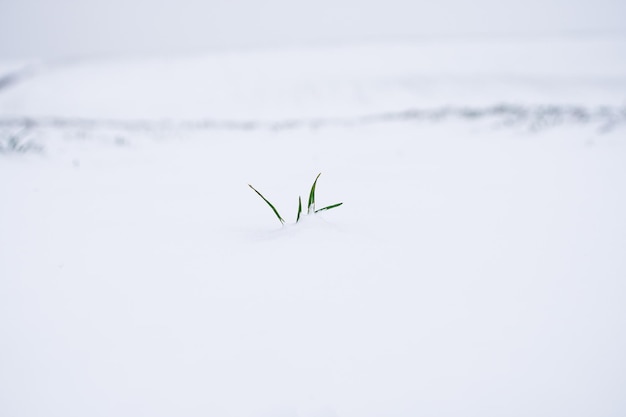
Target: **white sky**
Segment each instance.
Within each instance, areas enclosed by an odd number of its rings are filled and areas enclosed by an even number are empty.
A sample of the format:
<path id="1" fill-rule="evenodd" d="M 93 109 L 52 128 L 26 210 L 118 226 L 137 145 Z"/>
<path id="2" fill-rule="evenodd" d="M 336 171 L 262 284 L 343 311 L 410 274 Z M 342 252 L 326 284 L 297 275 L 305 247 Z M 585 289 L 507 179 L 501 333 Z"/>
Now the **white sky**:
<path id="1" fill-rule="evenodd" d="M 279 46 L 342 41 L 349 42 L 396 38 L 448 35 L 499 35 L 508 34 L 539 35 L 568 33 L 589 34 L 612 32 L 626 33 L 626 0 L 500 0 L 318 0 L 314 1 L 262 0 L 0 0 L 0 59 L 43 57 L 47 58 L 107 54 L 140 54 L 190 52 L 237 47 Z"/>

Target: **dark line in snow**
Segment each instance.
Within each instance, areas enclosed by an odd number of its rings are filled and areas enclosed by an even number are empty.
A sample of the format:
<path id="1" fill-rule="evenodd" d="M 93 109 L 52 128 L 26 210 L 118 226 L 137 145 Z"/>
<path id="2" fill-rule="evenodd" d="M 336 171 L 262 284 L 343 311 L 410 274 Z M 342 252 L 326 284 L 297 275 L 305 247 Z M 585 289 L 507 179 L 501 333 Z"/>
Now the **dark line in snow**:
<path id="1" fill-rule="evenodd" d="M 0 90 L 4 89 L 8 87 L 13 84 L 17 83 L 20 79 L 24 77 L 24 75 L 22 71 L 16 71 L 7 74 L 1 77 L 0 78 Z"/>
<path id="2" fill-rule="evenodd" d="M 16 70 L 12 71 L 4 74 L 0 76 L 0 92 L 12 86 L 17 84 L 25 79 L 37 74 L 39 69 L 40 65 L 28 65 Z"/>
<path id="3" fill-rule="evenodd" d="M 0 92 L 16 85 L 36 76 L 38 76 L 48 71 L 69 66 L 80 61 L 75 58 L 61 58 L 43 62 L 32 62 L 12 71 L 10 71 L 0 75 Z"/>
<path id="4" fill-rule="evenodd" d="M 264 130 L 288 130 L 308 128 L 345 127 L 397 122 L 410 122 L 414 121 L 439 122 L 450 120 L 474 121 L 483 120 L 492 120 L 503 126 L 527 126 L 533 130 L 539 130 L 560 125 L 575 124 L 596 124 L 603 131 L 608 131 L 618 125 L 626 122 L 626 107 L 606 106 L 591 108 L 580 106 L 561 106 L 557 105 L 531 106 L 500 104 L 486 107 L 450 106 L 428 109 L 410 109 L 350 117 L 312 118 L 288 119 L 270 121 L 254 120 L 222 120 L 209 118 L 192 120 L 151 120 L 145 119 L 129 120 L 50 117 L 46 118 L 18 117 L 0 117 L 0 126 L 11 127 L 69 129 L 73 128 L 88 129 L 117 129 L 131 131 L 189 130 L 237 130 L 241 131 Z"/>

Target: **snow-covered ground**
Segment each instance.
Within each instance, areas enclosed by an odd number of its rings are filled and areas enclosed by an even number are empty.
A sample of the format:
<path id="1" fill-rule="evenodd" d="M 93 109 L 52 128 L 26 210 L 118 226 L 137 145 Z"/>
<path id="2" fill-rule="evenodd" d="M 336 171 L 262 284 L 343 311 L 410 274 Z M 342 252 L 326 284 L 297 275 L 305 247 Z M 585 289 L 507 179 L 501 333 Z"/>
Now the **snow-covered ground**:
<path id="1" fill-rule="evenodd" d="M 196 57 L 75 61 L 36 66 L 37 70 L 0 89 L 0 379 L 0 415 L 13 416 L 472 416 L 624 416 L 626 405 L 626 38 L 615 38 L 445 41 L 227 53 Z M 294 225 L 298 196 L 305 198 L 318 171 L 318 204 L 345 203 Z M 282 228 L 271 211 L 246 185 L 250 182 L 275 204 L 289 224 Z M 21 66 L 7 63 L 0 74 L 18 73 Z"/>
<path id="2" fill-rule="evenodd" d="M 418 108 L 449 106 L 490 106 L 503 103 L 531 105 L 625 106 L 626 76 L 626 37 L 590 38 L 505 38 L 489 40 L 444 40 L 437 42 L 368 45 L 252 52 L 232 52 L 198 57 L 190 56 L 144 59 L 72 61 L 64 64 L 58 61 L 28 81 L 4 90 L 0 96 L 0 112 L 3 116 L 60 117 L 133 120 L 138 119 L 184 119 L 273 120 L 353 116 Z"/>

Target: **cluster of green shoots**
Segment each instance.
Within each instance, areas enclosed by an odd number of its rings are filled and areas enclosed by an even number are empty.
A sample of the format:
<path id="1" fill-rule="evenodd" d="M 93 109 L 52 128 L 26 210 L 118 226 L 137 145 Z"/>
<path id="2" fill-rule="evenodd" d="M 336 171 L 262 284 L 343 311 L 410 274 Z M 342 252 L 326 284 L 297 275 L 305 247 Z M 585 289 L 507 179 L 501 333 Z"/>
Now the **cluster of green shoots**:
<path id="1" fill-rule="evenodd" d="M 315 209 L 315 199 L 316 185 L 321 173 L 317 175 L 311 189 L 309 195 L 307 210 L 307 214 L 312 214 L 338 207 L 344 203 L 339 203 L 330 205 L 319 209 Z M 258 194 L 267 204 L 272 210 L 278 219 L 281 223 L 281 225 L 285 223 L 285 220 L 281 216 L 273 204 L 262 195 L 259 191 L 255 189 L 252 185 L 248 184 L 250 188 Z M 302 203 L 300 195 L 298 201 L 298 209 L 297 214 L 296 223 L 298 223 L 301 217 L 302 211 Z"/>

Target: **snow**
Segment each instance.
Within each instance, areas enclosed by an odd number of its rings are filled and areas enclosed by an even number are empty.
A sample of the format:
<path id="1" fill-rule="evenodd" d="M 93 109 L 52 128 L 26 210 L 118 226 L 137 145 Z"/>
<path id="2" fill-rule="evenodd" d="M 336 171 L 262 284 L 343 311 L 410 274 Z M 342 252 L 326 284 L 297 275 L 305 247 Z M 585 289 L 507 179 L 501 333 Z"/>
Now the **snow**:
<path id="1" fill-rule="evenodd" d="M 0 136 L 14 134 L 28 118 L 22 142 L 41 146 L 30 152 L 0 152 L 0 403 L 0 414 L 10 416 L 384 416 L 621 416 L 625 413 L 626 289 L 626 147 L 623 109 L 626 68 L 624 39 L 444 42 L 246 52 L 159 59 L 91 60 L 45 70 L 0 91 Z M 382 118 L 367 124 L 362 116 L 417 110 L 493 108 L 504 103 L 536 111 L 543 108 L 610 109 L 614 121 L 607 128 L 605 116 L 541 119 L 529 114 L 512 124 L 494 110 L 475 117 Z M 298 196 L 305 198 L 318 172 L 317 205 L 345 203 L 294 225 Z M 283 227 L 247 183 L 252 184 L 274 204 L 289 224 Z M 271 123 L 291 120 L 305 121 L 281 130 Z M 234 124 L 203 125 L 207 120 L 230 121 Z"/>
<path id="2" fill-rule="evenodd" d="M 59 63 L 47 73 L 5 91 L 0 96 L 0 112 L 5 115 L 39 117 L 59 116 L 95 119 L 189 119 L 264 120 L 352 116 L 423 107 L 431 108 L 451 105 L 488 106 L 501 103 L 532 105 L 566 104 L 592 106 L 623 106 L 626 81 L 626 38 L 599 37 L 579 40 L 566 38 L 530 39 L 497 39 L 482 41 L 455 40 L 406 44 L 381 44 L 320 48 L 230 53 L 172 58 L 73 61 L 63 65 Z"/>

